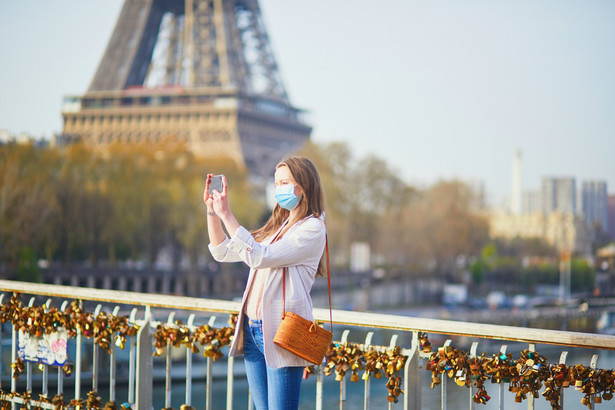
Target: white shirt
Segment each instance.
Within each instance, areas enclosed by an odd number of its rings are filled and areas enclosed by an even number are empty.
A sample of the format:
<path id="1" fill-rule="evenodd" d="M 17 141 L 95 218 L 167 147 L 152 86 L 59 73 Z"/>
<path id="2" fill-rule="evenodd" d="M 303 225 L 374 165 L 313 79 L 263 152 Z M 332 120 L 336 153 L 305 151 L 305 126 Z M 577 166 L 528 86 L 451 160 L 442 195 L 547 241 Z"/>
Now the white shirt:
<path id="1" fill-rule="evenodd" d="M 273 368 L 310 365 L 312 364 L 279 347 L 273 343 L 274 336 L 280 324 L 283 312 L 282 299 L 282 278 L 283 268 L 287 267 L 285 310 L 295 312 L 308 320 L 313 320 L 313 308 L 310 292 L 325 247 L 326 235 L 324 216 L 319 218 L 308 217 L 292 225 L 281 239 L 272 244 L 256 242 L 251 234 L 244 227 L 239 227 L 231 240 L 227 238 L 217 246 L 208 246 L 214 259 L 219 262 L 236 262 L 243 261 L 251 268 L 242 300 L 242 306 L 240 313 L 244 311 L 246 300 L 257 270 L 267 277 L 261 299 L 265 359 L 268 365 Z M 229 352 L 229 357 L 243 353 L 243 323 L 244 315 L 240 314 L 235 333 Z"/>

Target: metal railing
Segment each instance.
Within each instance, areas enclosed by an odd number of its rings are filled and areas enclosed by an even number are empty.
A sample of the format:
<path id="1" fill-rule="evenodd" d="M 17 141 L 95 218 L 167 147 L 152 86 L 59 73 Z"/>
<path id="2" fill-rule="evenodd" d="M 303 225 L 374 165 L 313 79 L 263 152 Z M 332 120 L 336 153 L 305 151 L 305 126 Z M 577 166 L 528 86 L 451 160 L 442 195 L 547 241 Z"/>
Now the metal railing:
<path id="1" fill-rule="evenodd" d="M 343 330 L 336 347 L 347 347 L 363 352 L 390 353 L 383 363 L 391 362 L 399 336 L 393 335 L 388 346 L 372 346 L 373 329 L 408 332 L 411 336 L 410 347 L 398 349 L 394 354 L 404 358 L 398 367 L 385 375 L 397 381 L 397 395 L 389 399 L 388 408 L 421 409 L 421 384 L 429 373 L 425 372 L 425 358 L 433 358 L 447 349 L 450 339 L 434 354 L 427 353 L 422 339 L 427 333 L 528 344 L 528 351 L 534 351 L 536 344 L 541 344 L 615 351 L 615 337 L 596 334 L 525 328 L 391 315 L 333 310 L 333 319 L 336 326 L 361 328 L 368 332 L 363 344 L 348 341 L 349 330 Z M 127 407 L 148 410 L 153 408 L 154 344 L 152 336 L 158 326 L 176 327 L 175 312 L 189 313 L 186 328 L 195 329 L 195 315 L 220 314 L 236 315 L 240 307 L 239 302 L 63 286 L 34 284 L 12 281 L 0 280 L 0 305 L 4 305 L 13 293 L 31 296 L 28 303 L 32 307 L 37 299 L 51 298 L 44 302 L 47 310 L 54 302 L 53 298 L 60 298 L 60 309 L 66 309 L 68 300 L 76 300 L 96 306 L 94 310 L 94 318 L 104 310 L 116 316 L 122 312 L 130 312 L 128 321 L 138 327 L 138 333 L 130 337 L 128 374 L 121 375 L 128 385 Z M 41 365 L 40 399 L 33 394 L 33 363 L 25 362 L 26 382 L 25 388 L 13 377 L 11 381 L 11 392 L 2 391 L 1 401 L 10 402 L 14 409 L 17 405 L 26 403 L 33 407 L 54 409 L 62 408 L 52 402 L 48 385 L 53 366 Z M 94 343 L 89 370 L 83 367 L 84 343 L 82 331 L 75 334 L 74 399 L 82 399 L 82 379 L 92 377 L 92 392 L 97 392 L 102 371 L 100 367 L 102 350 Z M 323 409 L 323 385 L 327 379 L 323 375 L 336 371 L 340 383 L 339 409 L 346 407 L 347 371 L 354 374 L 353 369 L 348 363 L 334 367 L 328 362 L 316 368 L 316 409 Z M 165 382 L 165 409 L 170 407 L 173 375 L 173 343 L 168 342 L 164 349 L 166 360 L 163 378 Z M 112 341 L 109 345 L 108 363 L 109 401 L 115 402 L 118 376 L 116 365 L 118 350 Z M 185 361 L 185 406 L 192 406 L 193 352 L 186 348 Z M 233 409 L 235 362 L 232 357 L 227 359 L 226 380 L 226 409 Z M 213 356 L 206 359 L 206 409 L 212 408 Z M 66 393 L 64 371 L 59 367 L 56 383 L 59 398 Z M 364 377 L 363 408 L 370 409 L 370 377 Z M 447 405 L 447 379 L 442 376 L 440 386 L 441 391 L 440 408 L 445 409 Z M 14 363 L 17 359 L 17 330 L 13 328 L 11 358 Z M 315 319 L 326 323 L 329 319 L 329 310 L 315 309 Z M 157 309 L 170 309 L 166 322 L 153 320 Z M 83 398 L 81 402 L 65 403 L 63 408 L 92 408 Z M 498 388 L 500 395 L 498 408 L 503 408 L 504 382 L 500 381 Z M 466 359 L 478 357 L 476 350 L 478 342 L 474 342 Z M 527 399 L 528 409 L 534 409 L 534 397 L 531 393 Z M 473 408 L 474 389 L 471 385 L 468 408 Z M 594 356 L 590 367 L 595 369 L 598 356 Z M 566 352 L 561 352 L 560 363 L 565 363 Z M 215 318 L 210 318 L 207 324 L 213 328 Z M 590 405 L 600 402 L 591 396 Z M 506 354 L 504 345 L 499 353 Z"/>

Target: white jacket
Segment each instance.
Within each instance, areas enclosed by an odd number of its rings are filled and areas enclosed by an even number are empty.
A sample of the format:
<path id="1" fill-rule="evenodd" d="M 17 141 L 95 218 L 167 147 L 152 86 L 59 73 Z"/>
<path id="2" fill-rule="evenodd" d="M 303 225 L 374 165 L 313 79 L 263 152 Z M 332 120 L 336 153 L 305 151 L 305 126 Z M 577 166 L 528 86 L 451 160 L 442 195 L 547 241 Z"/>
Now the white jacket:
<path id="1" fill-rule="evenodd" d="M 308 320 L 313 320 L 313 308 L 310 292 L 324 250 L 326 239 L 326 231 L 323 217 L 308 217 L 292 225 L 281 239 L 272 244 L 269 243 L 275 235 L 261 242 L 256 242 L 250 232 L 242 227 L 238 228 L 232 240 L 227 238 L 220 244 L 216 246 L 209 245 L 210 252 L 217 262 L 244 262 L 251 268 L 243 296 L 241 309 L 233 340 L 229 352 L 229 356 L 243 354 L 243 313 L 250 288 L 257 269 L 259 275 L 263 274 L 268 275 L 265 285 L 261 302 L 262 312 L 265 360 L 270 367 L 275 368 L 294 366 L 307 366 L 312 364 L 275 345 L 273 339 L 280 324 L 283 312 L 282 293 L 282 278 L 283 268 L 287 267 L 285 310 L 295 312 Z"/>

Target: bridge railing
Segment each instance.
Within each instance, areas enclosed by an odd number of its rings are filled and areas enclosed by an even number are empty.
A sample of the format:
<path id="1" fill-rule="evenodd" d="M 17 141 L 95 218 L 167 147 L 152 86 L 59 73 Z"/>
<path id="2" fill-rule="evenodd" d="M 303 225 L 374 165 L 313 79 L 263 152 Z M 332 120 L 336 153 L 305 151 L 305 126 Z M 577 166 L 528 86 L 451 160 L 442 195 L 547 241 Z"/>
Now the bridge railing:
<path id="1" fill-rule="evenodd" d="M 165 380 L 164 408 L 171 408 L 172 381 L 179 379 L 173 368 L 178 351 L 185 359 L 185 374 L 179 375 L 185 387 L 185 409 L 192 408 L 193 357 L 201 347 L 206 357 L 206 409 L 212 408 L 213 362 L 222 355 L 221 350 L 229 341 L 230 328 L 216 328 L 213 315 L 235 317 L 240 307 L 239 302 L 53 285 L 46 285 L 0 280 L 1 303 L 5 319 L 12 314 L 11 374 L 25 372 L 26 381 L 12 377 L 10 393 L 0 384 L 0 401 L 10 403 L 13 409 L 22 404 L 43 408 L 133 408 L 149 410 L 153 408 L 153 381 L 156 371 L 153 358 L 158 355 L 167 359 L 161 377 Z M 421 386 L 431 370 L 432 387 L 440 388 L 440 408 L 447 408 L 447 375 L 461 385 L 471 388 L 467 407 L 489 400 L 483 383 L 490 378 L 500 392 L 499 408 L 505 407 L 503 398 L 505 384 L 532 409 L 538 392 L 543 385 L 553 391 L 543 397 L 560 406 L 566 381 L 581 390 L 585 401 L 593 407 L 615 391 L 615 370 L 603 370 L 596 367 L 597 356 L 586 366 L 567 367 L 565 363 L 566 355 L 562 352 L 559 363 L 549 364 L 535 350 L 536 344 L 542 344 L 603 350 L 615 350 L 615 336 L 504 326 L 369 313 L 334 310 L 333 318 L 337 333 L 340 328 L 350 327 L 364 329 L 368 335 L 363 342 L 348 341 L 349 329 L 343 329 L 322 365 L 311 370 L 316 376 L 315 409 L 323 409 L 324 383 L 334 380 L 323 376 L 333 374 L 339 385 L 339 408 L 345 408 L 347 380 L 358 381 L 358 371 L 362 370 L 364 408 L 370 408 L 370 381 L 383 376 L 387 381 L 389 408 L 422 409 Z M 32 332 L 43 310 L 50 312 L 54 305 L 58 311 L 76 310 L 75 300 L 92 307 L 92 314 L 85 314 L 78 318 L 79 324 L 71 338 L 74 348 L 69 349 L 74 356 L 73 378 L 66 378 L 67 368 L 19 361 L 18 330 Z M 448 340 L 434 352 L 429 351 L 428 334 L 433 334 L 522 343 L 528 347 L 516 362 L 506 353 L 504 345 L 492 359 L 476 353 L 476 340 L 467 354 L 453 348 Z M 397 346 L 398 335 L 393 335 L 388 345 L 376 346 L 371 343 L 374 329 L 390 332 L 409 332 L 410 346 L 403 348 Z M 228 357 L 226 365 L 226 409 L 232 409 L 234 398 L 234 375 L 241 365 Z M 10 311 L 9 299 L 16 293 L 20 294 L 23 302 L 33 310 L 20 309 L 21 319 Z M 117 358 L 122 344 L 128 345 L 128 368 L 118 372 Z M 116 382 L 128 384 L 126 404 L 116 404 Z M 109 402 L 105 405 L 97 394 L 101 380 L 109 383 Z M 328 309 L 315 309 L 316 320 L 329 321 Z M 83 380 L 91 377 L 92 390 L 84 398 L 82 392 Z M 50 374 L 56 370 L 58 378 L 51 383 L 58 389 L 55 396 L 49 391 Z M 126 317 L 123 329 L 117 320 L 112 327 L 109 318 Z M 74 395 L 64 389 L 69 382 L 74 384 Z M 210 319 L 199 326 L 194 323 L 197 317 Z M 37 377 L 40 389 L 33 392 L 33 381 Z M 187 314 L 185 322 L 176 320 L 176 315 Z M 96 340 L 92 346 L 84 342 L 88 337 Z M 109 368 L 101 369 L 102 358 Z M 499 372 L 513 372 L 518 369 L 517 373 L 504 375 Z M 196 346 L 198 333 L 202 345 Z M 109 331 L 105 333 L 99 328 L 106 326 Z M 497 374 L 493 368 L 494 364 L 500 368 Z M 154 316 L 165 315 L 162 320 Z"/>

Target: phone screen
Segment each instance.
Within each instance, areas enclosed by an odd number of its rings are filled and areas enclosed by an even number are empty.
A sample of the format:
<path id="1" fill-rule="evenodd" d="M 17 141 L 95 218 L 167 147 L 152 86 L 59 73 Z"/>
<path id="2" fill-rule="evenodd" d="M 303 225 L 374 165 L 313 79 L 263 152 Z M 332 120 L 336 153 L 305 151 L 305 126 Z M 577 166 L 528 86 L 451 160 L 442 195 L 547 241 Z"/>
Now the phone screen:
<path id="1" fill-rule="evenodd" d="M 222 192 L 222 175 L 215 175 L 211 177 L 209 187 L 209 194 L 213 194 L 214 189 L 215 190 L 219 192 Z"/>

